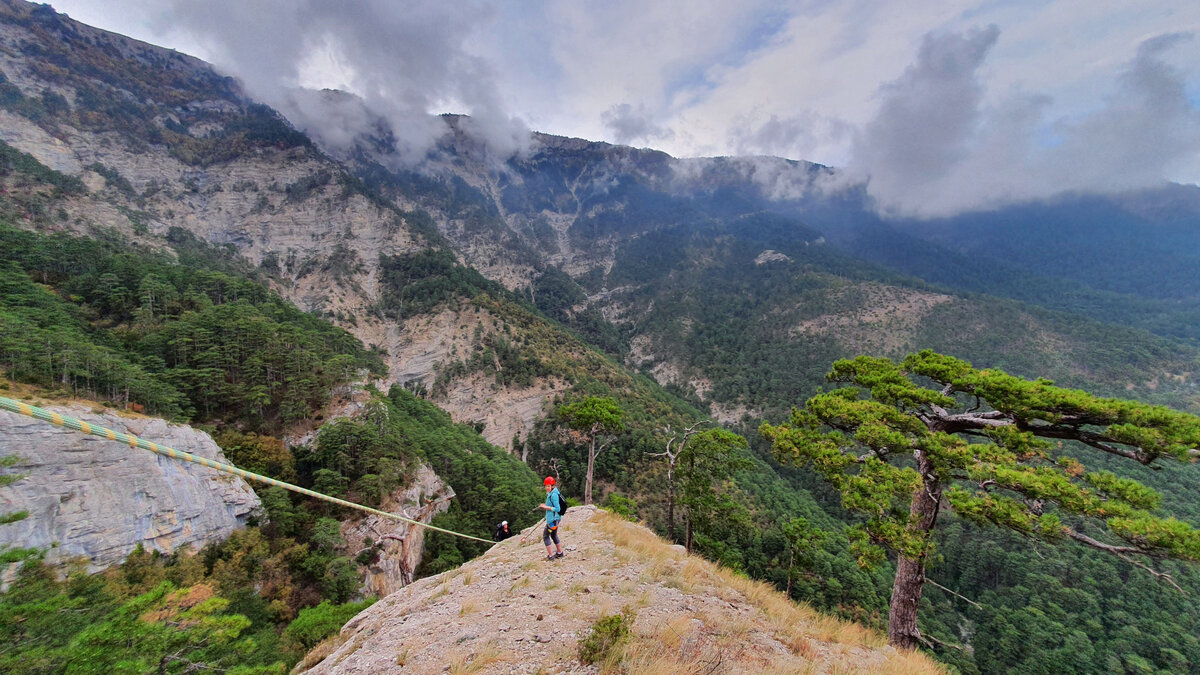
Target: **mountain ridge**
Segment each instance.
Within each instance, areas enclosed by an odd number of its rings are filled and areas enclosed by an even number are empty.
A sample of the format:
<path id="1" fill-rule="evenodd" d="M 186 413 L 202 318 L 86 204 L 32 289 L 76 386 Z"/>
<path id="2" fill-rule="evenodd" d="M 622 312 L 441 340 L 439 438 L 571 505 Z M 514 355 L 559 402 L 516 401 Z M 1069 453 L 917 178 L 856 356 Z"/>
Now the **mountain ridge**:
<path id="1" fill-rule="evenodd" d="M 443 672 L 448 669 L 479 673 L 602 672 L 600 668 L 616 668 L 628 673 L 693 673 L 700 669 L 778 673 L 850 671 L 892 673 L 944 672 L 923 657 L 886 647 L 880 636 L 855 625 L 831 620 L 793 604 L 763 584 L 738 577 L 666 543 L 643 527 L 590 506 L 569 508 L 561 527 L 566 557 L 547 563 L 538 543 L 525 544 L 515 536 L 455 570 L 421 580 L 380 600 L 347 622 L 340 633 L 315 648 L 293 672 L 324 673 Z M 580 645 L 601 619 L 624 612 L 630 636 L 591 666 L 580 662 Z M 521 534 L 536 540 L 540 524 Z"/>
<path id="2" fill-rule="evenodd" d="M 717 488 L 718 504 L 695 523 L 697 551 L 842 615 L 878 625 L 887 590 L 884 571 L 861 570 L 846 551 L 841 505 L 804 472 L 776 467 L 754 432 L 756 421 L 775 418 L 822 386 L 831 361 L 865 351 L 892 357 L 928 345 L 1017 374 L 1196 409 L 1195 344 L 985 294 L 994 287 L 1017 294 L 1018 266 L 976 281 L 994 262 L 964 254 L 954 259 L 960 276 L 935 284 L 924 277 L 953 251 L 908 233 L 896 248 L 857 190 L 827 202 L 785 199 L 833 175 L 828 167 L 768 158 L 676 160 L 662 153 L 577 139 L 540 138 L 549 151 L 497 162 L 461 118 L 447 118 L 447 136 L 425 169 L 417 171 L 368 152 L 344 163 L 273 110 L 228 92 L 230 81 L 188 88 L 184 79 L 158 83 L 144 68 L 97 44 L 75 44 L 59 18 L 2 46 L 10 60 L 33 75 L 0 85 L 0 138 L 70 172 L 55 176 L 5 154 L 3 217 L 26 231 L 73 232 L 127 245 L 130 256 L 155 251 L 185 259 L 198 246 L 266 282 L 300 308 L 341 325 L 387 356 L 392 389 L 355 420 L 338 420 L 291 457 L 300 473 L 322 471 L 323 486 L 375 497 L 382 482 L 404 474 L 387 452 L 412 444 L 407 427 L 378 442 L 388 420 L 434 401 L 472 431 L 440 419 L 419 437 L 468 447 L 466 454 L 443 453 L 433 469 L 454 477 L 465 504 L 438 516 L 486 537 L 489 524 L 513 515 L 495 497 L 537 501 L 535 471 L 559 476 L 568 494 L 582 484 L 581 448 L 558 433 L 556 405 L 586 396 L 613 396 L 629 411 L 630 429 L 597 460 L 601 498 L 662 528 L 665 524 L 663 425 L 679 428 L 716 412 L 749 438 L 753 468 Z M 1038 551 L 1040 562 L 1017 542 L 954 520 L 938 543 L 947 556 L 937 580 L 960 596 L 929 587 L 923 633 L 977 650 L 938 654 L 966 672 L 998 672 L 1082 653 L 1081 670 L 1200 663 L 1193 609 L 1128 575 L 1131 570 L 1066 551 Z M 296 588 L 272 581 L 240 605 L 278 622 L 326 597 L 343 601 L 358 554 L 368 563 L 376 546 L 338 540 L 318 515 L 276 499 L 271 525 L 285 536 L 311 537 L 308 564 L 329 576 Z M 1166 510 L 1194 520 L 1195 467 L 1136 478 L 1163 489 Z M 793 570 L 782 526 L 798 516 L 832 532 L 802 566 Z M 75 306 L 84 330 L 102 327 L 133 338 L 135 321 L 106 326 L 100 300 L 85 291 L 57 298 Z M 267 547 L 258 528 L 211 549 L 223 572 Z M 421 575 L 455 567 L 477 552 L 433 537 Z M 926 252 L 915 269 L 898 271 L 862 252 L 868 248 Z M 1053 278 L 1038 276 L 1035 300 L 1063 294 Z M 142 287 L 131 283 L 126 304 L 147 308 Z M 30 286 L 45 266 L 11 276 Z M 46 19 L 14 3 L 20 22 Z M 1164 307 L 1162 316 L 1180 325 L 1179 307 Z M 1113 305 L 1101 303 L 1089 316 L 1104 320 Z M 479 442 L 476 430 L 520 459 Z M 1180 584 L 1193 589 L 1197 577 L 1181 569 Z M 147 311 L 163 311 L 152 296 Z"/>

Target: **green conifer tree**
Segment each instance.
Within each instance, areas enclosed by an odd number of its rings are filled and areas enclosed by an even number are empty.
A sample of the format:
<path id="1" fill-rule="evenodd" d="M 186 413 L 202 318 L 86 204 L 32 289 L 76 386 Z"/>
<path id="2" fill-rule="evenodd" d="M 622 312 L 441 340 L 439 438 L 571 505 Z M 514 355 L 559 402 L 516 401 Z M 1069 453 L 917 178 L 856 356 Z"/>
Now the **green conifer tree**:
<path id="1" fill-rule="evenodd" d="M 591 396 L 577 402 L 561 406 L 558 411 L 559 418 L 571 429 L 581 433 L 584 441 L 588 443 L 587 467 L 584 498 L 584 505 L 592 504 L 592 493 L 595 459 L 613 440 L 612 436 L 624 430 L 625 426 L 624 422 L 625 412 L 613 398 Z M 597 445 L 597 440 L 606 436 L 611 437 Z"/>
<path id="2" fill-rule="evenodd" d="M 816 395 L 785 424 L 760 427 L 779 461 L 810 465 L 840 492 L 846 508 L 867 514 L 866 523 L 851 529 L 861 565 L 882 560 L 884 546 L 898 555 L 889 614 L 889 642 L 907 649 L 928 642 L 917 627 L 917 612 L 933 545 L 931 533 L 943 508 L 975 523 L 996 525 L 1048 542 L 1069 540 L 1116 556 L 1173 585 L 1171 577 L 1148 563 L 1161 558 L 1200 560 L 1200 533 L 1190 525 L 1159 513 L 1161 495 L 1136 481 L 1105 470 L 1089 471 L 1080 459 L 1096 462 L 1102 454 L 1154 466 L 1160 459 L 1193 460 L 1200 445 L 1200 418 L 1170 409 L 1055 387 L 1049 380 L 1024 380 L 994 369 L 976 369 L 966 362 L 926 350 L 909 356 L 901 363 L 864 356 L 836 362 L 827 379 L 853 385 Z"/>

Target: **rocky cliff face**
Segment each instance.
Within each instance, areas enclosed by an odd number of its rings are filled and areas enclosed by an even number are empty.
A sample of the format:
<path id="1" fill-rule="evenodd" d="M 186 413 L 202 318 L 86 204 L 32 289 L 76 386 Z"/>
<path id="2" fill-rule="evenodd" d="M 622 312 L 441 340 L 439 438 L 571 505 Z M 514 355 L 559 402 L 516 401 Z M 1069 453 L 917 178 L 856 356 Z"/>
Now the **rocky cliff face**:
<path id="1" fill-rule="evenodd" d="M 379 546 L 379 556 L 375 562 L 367 566 L 361 591 L 364 597 L 383 597 L 413 582 L 414 574 L 421 561 L 424 550 L 424 528 L 374 515 L 369 515 L 361 520 L 344 522 L 341 530 L 343 538 L 353 547 L 368 539 Z M 427 466 L 422 464 L 412 482 L 406 489 L 385 498 L 381 509 L 428 525 L 434 516 L 447 510 L 455 492 Z"/>
<path id="2" fill-rule="evenodd" d="M 902 653 L 885 646 L 883 638 L 857 625 L 837 621 L 790 602 L 765 584 L 749 581 L 664 542 L 648 530 L 590 506 L 569 509 L 561 529 L 567 557 L 548 563 L 540 543 L 540 526 L 533 527 L 537 542 L 524 544 L 515 536 L 454 571 L 423 579 L 388 596 L 349 621 L 339 634 L 315 648 L 294 672 L 351 674 L 468 672 L 477 673 L 596 673 L 600 669 L 579 662 L 579 643 L 598 619 L 627 610 L 633 618 L 629 639 L 613 653 L 620 672 L 637 673 L 853 672 L 932 673 L 939 669 L 920 653 Z"/>
<path id="3" fill-rule="evenodd" d="M 461 317 L 455 307 L 412 335 L 413 322 L 403 325 L 379 318 L 373 309 L 381 299 L 379 256 L 412 253 L 428 247 L 438 232 L 413 225 L 411 209 L 419 206 L 407 194 L 394 194 L 385 202 L 364 189 L 340 164 L 265 110 L 250 103 L 233 82 L 196 59 L 74 22 L 50 9 L 16 1 L 0 0 L 0 89 L 19 104 L 0 109 L 0 139 L 50 167 L 83 180 L 88 192 L 60 199 L 48 210 L 55 215 L 23 223 L 37 229 L 116 233 L 130 241 L 160 248 L 172 227 L 180 227 L 216 245 L 227 245 L 274 276 L 276 290 L 302 309 L 327 316 L 366 343 L 386 349 L 390 375 L 380 386 L 415 380 L 431 385 L 460 324 L 477 322 L 472 309 Z M 473 380 L 447 389 L 437 402 L 459 422 L 487 421 L 486 438 L 501 445 L 531 428 L 535 413 L 556 388 L 537 385 L 509 395 L 505 386 Z M 469 254 L 509 287 L 523 286 L 529 279 L 529 261 L 513 262 L 510 247 L 481 245 Z M 470 228 L 474 219 L 433 209 L 437 226 L 447 233 Z"/>
<path id="4" fill-rule="evenodd" d="M 259 506 L 259 500 L 243 479 L 111 441 L 54 426 L 35 419 L 0 411 L 0 456 L 16 456 L 18 460 L 4 472 L 22 477 L 7 487 L 0 487 L 0 513 L 28 511 L 26 518 L 0 526 L 0 547 L 45 548 L 48 563 L 61 563 L 76 557 L 86 557 L 89 571 L 97 571 L 119 563 L 138 546 L 166 553 L 224 538 L 243 524 Z M 46 406 L 53 411 L 220 462 L 228 462 L 210 436 L 189 427 L 170 424 L 160 419 L 119 416 L 112 412 L 98 413 L 80 405 Z"/>

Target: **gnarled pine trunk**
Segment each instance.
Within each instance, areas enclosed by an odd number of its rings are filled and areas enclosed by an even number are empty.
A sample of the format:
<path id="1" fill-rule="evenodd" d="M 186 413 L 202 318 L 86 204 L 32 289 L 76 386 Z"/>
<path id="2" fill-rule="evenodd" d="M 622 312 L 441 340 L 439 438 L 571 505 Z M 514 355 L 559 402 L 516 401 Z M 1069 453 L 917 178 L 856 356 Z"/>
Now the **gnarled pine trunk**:
<path id="1" fill-rule="evenodd" d="M 674 500 L 673 479 L 670 470 L 668 473 L 668 493 L 667 497 L 668 515 L 668 537 L 672 543 L 676 543 L 674 509 Z"/>
<path id="2" fill-rule="evenodd" d="M 592 492 L 594 468 L 594 463 L 596 455 L 595 446 L 595 437 L 593 433 L 592 441 L 588 451 L 588 458 L 586 476 L 584 500 L 584 504 L 588 505 L 592 504 Z"/>
<path id="3" fill-rule="evenodd" d="M 918 611 L 925 581 L 926 554 L 922 548 L 922 554 L 912 558 L 901 554 L 898 559 L 889 611 L 888 637 L 890 645 L 903 649 L 915 649 L 920 646 L 920 632 L 918 626 Z M 927 538 L 937 519 L 942 489 L 931 464 L 923 452 L 917 451 L 918 469 L 922 477 L 922 483 L 912 498 L 910 512 L 914 519 L 913 529 L 923 537 Z"/>

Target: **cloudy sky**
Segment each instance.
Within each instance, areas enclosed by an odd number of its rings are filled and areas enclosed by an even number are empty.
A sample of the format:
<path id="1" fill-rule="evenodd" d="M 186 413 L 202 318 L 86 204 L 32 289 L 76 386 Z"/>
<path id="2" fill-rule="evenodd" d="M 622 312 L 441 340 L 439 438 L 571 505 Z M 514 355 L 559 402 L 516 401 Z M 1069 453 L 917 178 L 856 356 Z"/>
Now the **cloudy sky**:
<path id="1" fill-rule="evenodd" d="M 418 152 L 436 130 L 427 113 L 469 112 L 497 152 L 520 152 L 529 129 L 664 150 L 676 156 L 773 155 L 828 164 L 864 181 L 884 212 L 931 216 L 1072 192 L 1111 192 L 1156 185 L 1165 180 L 1200 183 L 1200 0 L 717 0 L 502 1 L 393 0 L 61 0 L 50 4 L 78 20 L 201 57 L 242 80 L 251 93 L 283 110 L 300 126 L 335 137 L 359 118 L 344 109 L 334 123 L 296 88 L 344 88 L 390 118 L 405 142 Z"/>

